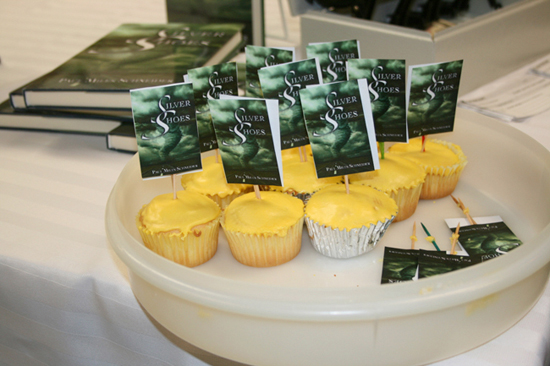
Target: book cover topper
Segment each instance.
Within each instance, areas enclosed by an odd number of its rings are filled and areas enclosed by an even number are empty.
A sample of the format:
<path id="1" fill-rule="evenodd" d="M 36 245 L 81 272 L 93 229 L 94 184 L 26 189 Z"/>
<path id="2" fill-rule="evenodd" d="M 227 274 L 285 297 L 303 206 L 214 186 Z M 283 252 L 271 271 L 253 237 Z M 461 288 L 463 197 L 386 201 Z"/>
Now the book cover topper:
<path id="1" fill-rule="evenodd" d="M 197 171 L 202 169 L 193 93 L 192 83 L 179 83 L 164 86 L 143 88 L 130 90 L 135 131 L 142 177 L 144 179 L 154 178 L 183 173 Z"/>

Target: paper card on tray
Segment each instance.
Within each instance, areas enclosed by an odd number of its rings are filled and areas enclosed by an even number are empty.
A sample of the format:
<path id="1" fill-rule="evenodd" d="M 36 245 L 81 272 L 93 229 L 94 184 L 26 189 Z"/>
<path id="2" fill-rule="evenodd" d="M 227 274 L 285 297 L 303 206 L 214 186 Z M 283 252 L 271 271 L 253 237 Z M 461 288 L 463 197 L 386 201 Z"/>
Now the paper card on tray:
<path id="1" fill-rule="evenodd" d="M 179 83 L 169 85 L 136 89 L 130 90 L 133 117 L 142 177 L 143 179 L 154 178 L 170 175 L 193 172 L 202 169 L 193 90 L 191 83 Z"/>
<path id="2" fill-rule="evenodd" d="M 346 66 L 348 80 L 352 80 L 364 78 L 367 79 L 376 134 L 377 141 L 384 142 L 388 141 L 397 142 L 408 142 L 406 118 L 406 82 L 405 80 L 406 68 L 405 60 L 359 59 L 349 59 Z"/>
<path id="3" fill-rule="evenodd" d="M 300 91 L 301 102 L 318 178 L 344 175 L 379 169 L 379 164 L 375 134 L 366 79 L 359 79 L 309 87 Z"/>
<path id="4" fill-rule="evenodd" d="M 281 152 L 278 119 L 278 101 L 269 99 L 222 96 L 219 100 L 209 100 L 210 109 L 219 147 L 227 183 L 240 183 L 258 185 L 274 185 L 283 186 Z"/>
<path id="5" fill-rule="evenodd" d="M 522 241 L 518 238 L 504 222 L 500 216 L 489 216 L 485 217 L 473 217 L 476 224 L 472 225 L 465 219 L 445 219 L 447 225 L 453 233 L 460 222 L 458 242 L 463 249 L 471 256 L 480 256 L 482 260 L 490 259 L 506 253 L 522 245 Z"/>
<path id="6" fill-rule="evenodd" d="M 318 58 L 321 67 L 323 79 L 323 83 L 329 83 L 346 80 L 346 60 L 360 58 L 360 52 L 359 41 L 355 40 L 343 40 L 345 41 L 316 43 L 311 43 L 306 46 L 306 58 Z"/>
<path id="7" fill-rule="evenodd" d="M 408 281 L 416 279 L 418 275 L 417 271 L 418 265 L 419 250 L 385 247 L 384 250 L 383 264 L 381 280 L 381 284 L 390 283 L 395 283 Z"/>
<path id="8" fill-rule="evenodd" d="M 317 85 L 321 83 L 321 75 L 320 66 L 316 58 L 304 60 L 267 67 L 258 70 L 259 81 L 265 98 L 278 99 L 279 103 L 279 116 L 281 135 L 281 147 L 283 150 L 309 144 L 309 141 L 303 115 L 299 91 L 309 85 Z"/>
<path id="9" fill-rule="evenodd" d="M 212 124 L 208 101 L 214 99 L 219 99 L 220 95 L 229 95 L 238 96 L 238 87 L 237 66 L 236 62 L 229 62 L 211 66 L 207 66 L 188 70 L 187 79 L 192 82 L 196 104 L 197 122 L 199 127 L 200 147 L 202 152 L 209 151 L 218 148 L 215 133 Z"/>
<path id="10" fill-rule="evenodd" d="M 428 251 L 420 249 L 419 251 L 418 264 L 418 277 L 419 279 L 443 274 L 474 265 L 482 262 L 482 259 L 476 256 L 465 256 L 448 254 L 442 251 Z"/>
<path id="11" fill-rule="evenodd" d="M 263 97 L 260 82 L 258 75 L 258 70 L 264 67 L 276 65 L 295 61 L 295 49 L 293 48 L 254 46 L 249 45 L 245 47 L 245 76 L 246 84 L 245 91 L 247 97 Z"/>
<path id="12" fill-rule="evenodd" d="M 458 94 L 463 60 L 449 62 L 419 65 L 410 66 L 408 71 L 407 92 L 407 121 L 409 138 L 417 137 L 426 135 L 453 131 L 455 118 Z"/>

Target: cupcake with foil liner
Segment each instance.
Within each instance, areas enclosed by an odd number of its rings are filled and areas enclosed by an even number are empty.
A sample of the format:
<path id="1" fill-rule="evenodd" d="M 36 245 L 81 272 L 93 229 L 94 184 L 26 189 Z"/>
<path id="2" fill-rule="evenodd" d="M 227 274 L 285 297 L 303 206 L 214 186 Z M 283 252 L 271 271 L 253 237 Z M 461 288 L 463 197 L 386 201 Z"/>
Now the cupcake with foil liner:
<path id="1" fill-rule="evenodd" d="M 228 241 L 231 252 L 234 258 L 242 264 L 253 267 L 270 267 L 280 265 L 289 261 L 296 257 L 301 249 L 304 214 L 304 204 L 300 199 L 280 192 L 270 191 L 262 191 L 259 199 L 254 192 L 242 195 L 229 204 L 222 216 L 221 224 Z"/>
<path id="2" fill-rule="evenodd" d="M 157 196 L 141 209 L 136 218 L 136 225 L 146 247 L 156 253 L 172 261 L 188 267 L 194 267 L 206 262 L 212 258 L 217 251 L 218 243 L 219 223 L 221 215 L 221 208 L 210 199 L 200 194 L 186 191 L 178 191 L 175 199 L 172 193 Z"/>
<path id="3" fill-rule="evenodd" d="M 385 193 L 368 186 L 356 185 L 349 185 L 349 194 L 346 190 L 346 185 L 334 185 L 323 188 L 312 195 L 305 208 L 305 220 L 312 245 L 319 253 L 332 258 L 352 258 L 371 251 L 382 237 L 397 214 L 398 210 L 396 202 Z"/>
<path id="4" fill-rule="evenodd" d="M 202 194 L 213 200 L 224 210 L 230 202 L 241 195 L 252 191 L 254 186 L 245 184 L 227 184 L 222 162 L 217 160 L 216 156 L 212 155 L 202 159 L 203 170 L 199 172 L 181 175 L 181 186 L 186 190 Z"/>
<path id="5" fill-rule="evenodd" d="M 417 207 L 426 175 L 425 169 L 416 163 L 403 157 L 392 154 L 386 153 L 383 159 L 379 159 L 380 165 L 380 169 L 372 171 L 349 175 L 349 180 L 350 184 L 357 184 L 366 185 L 375 188 L 384 192 L 396 201 L 399 211 L 393 222 L 403 221 L 413 215 Z"/>
<path id="6" fill-rule="evenodd" d="M 422 147 L 422 138 L 415 138 L 406 143 L 400 143 L 392 145 L 388 151 L 394 154 L 402 156 L 420 165 L 426 171 L 426 177 L 421 192 L 420 199 L 436 199 L 448 196 L 453 192 L 457 185 L 462 172 L 467 163 L 467 159 L 462 150 L 458 145 L 445 141 L 433 139 L 426 139 L 424 150 Z"/>

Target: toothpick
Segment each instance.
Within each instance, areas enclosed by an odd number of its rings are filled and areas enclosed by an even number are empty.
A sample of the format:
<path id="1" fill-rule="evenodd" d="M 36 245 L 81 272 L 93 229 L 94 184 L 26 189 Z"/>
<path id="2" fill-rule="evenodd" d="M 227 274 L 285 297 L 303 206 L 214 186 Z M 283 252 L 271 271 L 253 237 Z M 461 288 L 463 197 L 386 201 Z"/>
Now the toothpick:
<path id="1" fill-rule="evenodd" d="M 261 199 L 261 197 L 259 187 L 258 185 L 254 185 L 254 189 L 256 196 L 257 199 Z"/>
<path id="2" fill-rule="evenodd" d="M 173 198 L 174 200 L 177 199 L 176 181 L 176 176 L 174 173 L 172 176 L 171 174 L 172 188 L 173 194 Z"/>
<path id="3" fill-rule="evenodd" d="M 426 240 L 431 242 L 433 244 L 437 251 L 440 251 L 440 249 L 436 243 L 435 240 L 435 238 L 431 236 L 431 235 L 427 229 L 422 222 L 421 225 L 427 236 Z"/>
<path id="4" fill-rule="evenodd" d="M 470 216 L 469 211 L 469 210 L 464 204 L 461 200 L 460 198 L 455 198 L 452 194 L 451 197 L 453 200 L 457 205 L 463 212 L 466 216 L 468 220 L 471 225 L 475 225 L 476 223 L 474 219 Z"/>
<path id="5" fill-rule="evenodd" d="M 302 146 L 298 147 L 299 156 L 300 158 L 300 162 L 305 162 L 304 157 L 303 150 L 302 152 L 302 147 L 300 147 Z"/>
<path id="6" fill-rule="evenodd" d="M 426 137 L 424 134 L 422 137 L 422 143 L 421 152 L 425 152 L 426 138 Z"/>
<path id="7" fill-rule="evenodd" d="M 415 242 L 418 240 L 416 236 L 416 222 L 414 222 L 413 225 L 413 230 L 411 238 L 411 249 L 415 250 Z"/>
<path id="8" fill-rule="evenodd" d="M 344 179 L 345 183 L 346 191 L 347 194 L 350 194 L 349 184 L 349 180 L 348 175 L 344 175 Z"/>
<path id="9" fill-rule="evenodd" d="M 379 142 L 379 148 L 381 156 L 381 159 L 384 159 L 385 157 L 385 151 L 384 142 L 382 141 L 383 142 Z"/>
<path id="10" fill-rule="evenodd" d="M 305 145 L 300 147 L 302 150 L 304 161 L 305 162 L 307 162 L 308 161 L 307 150 Z"/>
<path id="11" fill-rule="evenodd" d="M 215 149 L 215 162 L 217 163 L 221 162 L 219 160 L 219 149 Z"/>
<path id="12" fill-rule="evenodd" d="M 451 237 L 451 254 L 455 256 L 456 252 L 455 248 L 458 240 L 459 234 L 458 234 L 460 227 L 460 223 L 458 223 L 458 224 L 453 235 Z"/>

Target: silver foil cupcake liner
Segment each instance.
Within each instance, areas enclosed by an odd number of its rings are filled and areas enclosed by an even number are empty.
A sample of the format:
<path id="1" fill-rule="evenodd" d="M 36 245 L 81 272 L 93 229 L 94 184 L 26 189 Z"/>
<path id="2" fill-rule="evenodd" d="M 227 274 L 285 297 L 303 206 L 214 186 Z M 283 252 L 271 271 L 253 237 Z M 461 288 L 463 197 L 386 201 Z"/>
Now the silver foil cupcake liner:
<path id="1" fill-rule="evenodd" d="M 316 251 L 328 257 L 342 259 L 355 257 L 371 251 L 382 237 L 395 217 L 393 216 L 384 222 L 380 222 L 359 228 L 355 228 L 350 230 L 342 230 L 322 225 L 306 216 L 305 220 L 307 228 L 312 245 Z"/>

